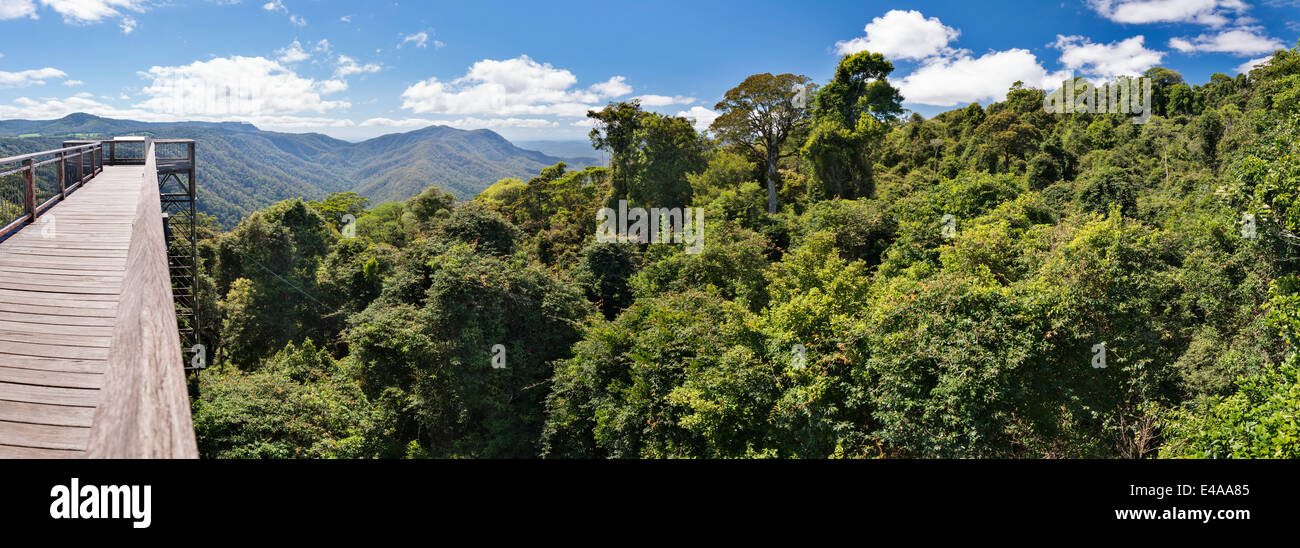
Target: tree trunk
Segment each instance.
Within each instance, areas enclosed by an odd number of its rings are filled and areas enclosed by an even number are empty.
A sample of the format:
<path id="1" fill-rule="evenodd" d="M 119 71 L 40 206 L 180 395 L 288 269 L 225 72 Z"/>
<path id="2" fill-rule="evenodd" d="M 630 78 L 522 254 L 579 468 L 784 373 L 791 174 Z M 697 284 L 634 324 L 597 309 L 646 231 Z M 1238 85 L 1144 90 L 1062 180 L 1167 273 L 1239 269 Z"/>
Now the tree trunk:
<path id="1" fill-rule="evenodd" d="M 766 178 L 768 193 L 768 209 L 770 214 L 775 214 L 777 211 L 776 186 L 777 166 L 777 158 L 769 146 L 767 157 L 767 169 Z"/>

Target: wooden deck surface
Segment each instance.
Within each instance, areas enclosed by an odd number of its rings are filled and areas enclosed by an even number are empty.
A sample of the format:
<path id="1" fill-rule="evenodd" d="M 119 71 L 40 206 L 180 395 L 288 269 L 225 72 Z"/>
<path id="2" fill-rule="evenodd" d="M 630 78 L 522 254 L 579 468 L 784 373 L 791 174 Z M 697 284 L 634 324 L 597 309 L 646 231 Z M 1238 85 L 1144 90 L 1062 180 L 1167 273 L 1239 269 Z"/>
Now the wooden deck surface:
<path id="1" fill-rule="evenodd" d="M 105 166 L 103 172 L 44 214 L 41 219 L 0 244 L 0 458 L 79 458 L 85 455 L 95 412 L 101 401 L 113 331 L 144 173 L 144 166 Z"/>

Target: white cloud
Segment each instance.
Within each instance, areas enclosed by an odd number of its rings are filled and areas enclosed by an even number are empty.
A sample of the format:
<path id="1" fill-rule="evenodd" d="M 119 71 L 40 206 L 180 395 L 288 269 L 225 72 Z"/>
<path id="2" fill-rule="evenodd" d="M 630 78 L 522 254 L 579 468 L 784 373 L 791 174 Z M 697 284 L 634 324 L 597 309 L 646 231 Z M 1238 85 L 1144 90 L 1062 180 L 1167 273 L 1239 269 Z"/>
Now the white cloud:
<path id="1" fill-rule="evenodd" d="M 61 15 L 65 23 L 80 24 L 88 24 L 99 23 L 106 19 L 121 18 L 120 27 L 124 33 L 129 34 L 136 28 L 137 24 L 133 18 L 125 16 L 123 12 L 127 11 L 140 13 L 146 10 L 148 0 L 39 0 L 39 4 L 51 9 Z M 36 0 L 0 0 L 0 21 L 27 17 L 34 19 L 39 19 Z"/>
<path id="2" fill-rule="evenodd" d="M 331 79 L 319 82 L 318 91 L 323 95 L 327 95 L 341 92 L 348 89 L 348 85 L 346 81 L 337 79 Z"/>
<path id="3" fill-rule="evenodd" d="M 694 128 L 698 131 L 702 132 L 707 131 L 712 122 L 719 116 L 719 113 L 704 107 L 699 106 L 695 106 L 685 111 L 678 112 L 675 116 L 694 119 Z"/>
<path id="4" fill-rule="evenodd" d="M 346 23 L 351 23 L 352 17 L 352 15 L 345 15 L 341 17 L 340 16 L 340 21 Z"/>
<path id="5" fill-rule="evenodd" d="M 415 47 L 419 48 L 423 48 L 427 47 L 429 36 L 427 33 L 422 31 L 414 34 L 404 36 L 398 46 L 399 48 L 406 44 L 414 44 Z"/>
<path id="6" fill-rule="evenodd" d="M 297 26 L 305 26 L 308 24 L 303 17 L 296 15 L 290 15 L 290 22 Z"/>
<path id="7" fill-rule="evenodd" d="M 275 51 L 279 62 L 288 64 L 300 62 L 311 58 L 311 54 L 304 50 L 301 43 L 295 39 L 290 45 Z"/>
<path id="8" fill-rule="evenodd" d="M 1212 34 L 1202 34 L 1192 39 L 1180 38 L 1172 38 L 1169 42 L 1169 46 L 1184 53 L 1205 52 L 1229 53 L 1240 55 L 1257 55 L 1263 53 L 1270 53 L 1286 47 L 1280 40 L 1266 36 L 1262 27 L 1252 26 L 1232 29 Z"/>
<path id="9" fill-rule="evenodd" d="M 0 20 L 7 20 L 25 17 L 29 17 L 36 20 L 39 17 L 36 12 L 36 7 L 33 0 L 0 0 Z"/>
<path id="10" fill-rule="evenodd" d="M 433 125 L 438 123 L 432 120 L 416 118 L 408 118 L 399 120 L 380 117 L 365 120 L 358 125 L 361 127 L 380 127 L 403 128 L 421 128 Z"/>
<path id="11" fill-rule="evenodd" d="M 906 102 L 940 106 L 954 106 L 970 102 L 1002 100 L 1013 83 L 1021 80 L 1026 86 L 1050 89 L 1068 77 L 1066 72 L 1048 73 L 1030 50 L 1020 49 L 1010 50 L 990 52 L 977 58 L 965 53 L 951 58 L 935 58 L 900 80 L 898 86 Z"/>
<path id="12" fill-rule="evenodd" d="M 145 121 L 166 121 L 163 116 L 148 111 L 119 109 L 84 96 L 74 96 L 63 99 L 45 98 L 38 101 L 27 97 L 20 97 L 14 100 L 12 104 L 0 104 L 0 119 L 30 119 L 34 120 L 55 119 L 74 113 L 83 112 L 107 117 Z"/>
<path id="13" fill-rule="evenodd" d="M 65 78 L 67 74 L 60 70 L 47 67 L 45 68 L 20 71 L 16 72 L 0 71 L 0 88 L 11 88 L 26 87 L 36 85 L 43 85 L 46 80 L 61 78 Z"/>
<path id="14" fill-rule="evenodd" d="M 1247 74 L 1254 68 L 1268 62 L 1272 59 L 1271 55 L 1250 60 L 1238 66 L 1234 70 L 1236 74 Z"/>
<path id="15" fill-rule="evenodd" d="M 85 82 L 80 80 L 67 80 L 63 82 L 63 86 L 74 87 L 85 85 Z"/>
<path id="16" fill-rule="evenodd" d="M 893 59 L 920 59 L 937 55 L 944 52 L 950 42 L 958 37 L 960 31 L 942 24 L 938 18 L 932 17 L 927 19 L 918 11 L 891 10 L 882 17 L 876 17 L 864 27 L 866 35 L 846 41 L 836 42 L 836 51 L 840 54 L 851 54 L 866 50 Z"/>
<path id="17" fill-rule="evenodd" d="M 1144 48 L 1144 37 L 1140 35 L 1108 44 L 1097 44 L 1082 36 L 1066 36 L 1058 35 L 1057 40 L 1052 46 L 1062 51 L 1060 62 L 1068 69 L 1104 78 L 1123 75 L 1130 76 L 1138 76 L 1150 68 L 1160 63 L 1165 53 Z"/>
<path id="18" fill-rule="evenodd" d="M 287 7 L 283 4 L 281 0 L 275 0 L 266 3 L 262 6 L 264 10 L 269 11 L 279 11 L 285 13 L 289 12 L 288 11 Z"/>
<path id="19" fill-rule="evenodd" d="M 632 91 L 622 77 L 615 77 L 585 89 L 574 89 L 578 78 L 569 71 L 537 62 L 525 55 L 516 58 L 504 60 L 485 59 L 472 65 L 464 76 L 448 82 L 433 78 L 411 85 L 402 95 L 404 108 L 419 114 L 484 114 L 492 116 L 551 115 L 581 117 L 599 101 Z"/>
<path id="20" fill-rule="evenodd" d="M 450 121 L 436 122 L 441 124 L 464 129 L 528 128 L 536 129 L 554 127 L 558 126 L 557 122 L 542 119 L 524 118 L 485 118 L 468 117 Z"/>
<path id="21" fill-rule="evenodd" d="M 1100 15 L 1114 22 L 1139 24 L 1180 22 L 1195 23 L 1217 27 L 1229 23 L 1232 17 L 1240 15 L 1250 7 L 1241 0 L 1088 0 L 1089 6 Z"/>
<path id="22" fill-rule="evenodd" d="M 612 98 L 622 96 L 629 93 L 634 90 L 630 85 L 626 84 L 626 77 L 622 76 L 615 76 L 606 81 L 591 85 L 588 89 L 604 98 Z"/>
<path id="23" fill-rule="evenodd" d="M 435 120 L 420 118 L 392 119 L 379 117 L 366 120 L 360 123 L 359 127 L 383 127 L 403 129 L 418 129 L 434 125 L 442 125 L 466 129 L 505 128 L 546 128 L 559 126 L 557 122 L 541 119 L 509 118 L 484 118 L 468 117 L 455 120 Z"/>
<path id="24" fill-rule="evenodd" d="M 276 117 L 305 112 L 321 113 L 351 107 L 346 101 L 326 101 L 321 96 L 339 91 L 337 82 L 329 80 L 322 82 L 300 76 L 275 61 L 259 57 L 248 58 L 236 56 L 195 62 L 185 66 L 153 67 L 141 75 L 153 81 L 141 91 L 148 99 L 134 106 L 153 112 L 168 113 L 182 117 L 212 117 L 234 119 L 245 119 L 255 117 Z"/>
<path id="25" fill-rule="evenodd" d="M 681 96 L 669 96 L 649 94 L 639 96 L 632 98 L 640 101 L 643 106 L 652 107 L 657 107 L 673 105 L 689 105 L 697 101 L 695 97 Z"/>
<path id="26" fill-rule="evenodd" d="M 46 6 L 63 16 L 65 21 L 77 23 L 97 23 L 104 19 L 123 16 L 121 10 L 144 12 L 146 4 L 145 0 L 40 0 L 41 4 Z"/>
<path id="27" fill-rule="evenodd" d="M 375 63 L 369 63 L 361 64 L 355 59 L 345 55 L 338 55 L 337 62 L 334 78 L 341 78 L 357 74 L 375 73 L 382 70 L 382 66 Z"/>

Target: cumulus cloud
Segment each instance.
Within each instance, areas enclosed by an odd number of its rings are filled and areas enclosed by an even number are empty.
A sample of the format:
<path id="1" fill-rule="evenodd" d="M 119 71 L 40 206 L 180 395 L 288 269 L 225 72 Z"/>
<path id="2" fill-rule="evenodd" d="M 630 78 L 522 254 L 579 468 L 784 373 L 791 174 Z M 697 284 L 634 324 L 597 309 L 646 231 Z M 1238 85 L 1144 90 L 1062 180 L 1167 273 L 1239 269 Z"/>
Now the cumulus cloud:
<path id="1" fill-rule="evenodd" d="M 46 68 L 27 70 L 14 72 L 0 71 L 0 88 L 13 88 L 26 87 L 36 85 L 43 85 L 46 80 L 64 78 L 68 75 L 60 70 L 54 68 L 46 67 Z"/>
<path id="2" fill-rule="evenodd" d="M 707 131 L 709 127 L 720 114 L 708 108 L 700 106 L 695 106 L 687 110 L 678 112 L 676 116 L 694 120 L 694 128 L 698 131 L 702 132 Z"/>
<path id="3" fill-rule="evenodd" d="M 421 128 L 433 125 L 438 123 L 432 120 L 417 118 L 394 119 L 379 117 L 365 120 L 358 125 L 361 127 L 378 127 L 401 128 Z"/>
<path id="4" fill-rule="evenodd" d="M 0 104 L 0 119 L 56 119 L 74 113 L 85 113 L 112 118 L 151 122 L 202 121 L 213 121 L 236 120 L 252 123 L 263 129 L 289 131 L 326 128 L 344 128 L 356 126 L 355 122 L 347 119 L 322 116 L 278 115 L 253 115 L 238 116 L 161 112 L 139 108 L 120 108 L 96 99 L 90 93 L 80 93 L 66 98 L 48 98 L 34 99 L 27 97 L 19 97 L 10 104 Z"/>
<path id="5" fill-rule="evenodd" d="M 1185 53 L 1203 52 L 1226 53 L 1241 55 L 1256 55 L 1264 53 L 1270 53 L 1279 49 L 1285 49 L 1285 45 L 1280 40 L 1266 36 L 1262 27 L 1251 26 L 1232 29 L 1216 33 L 1202 34 L 1194 38 L 1172 38 L 1169 42 L 1170 47 Z"/>
<path id="6" fill-rule="evenodd" d="M 1033 53 L 1024 49 L 992 51 L 976 57 L 968 50 L 949 47 L 960 34 L 959 30 L 945 25 L 936 17 L 927 18 L 918 11 L 891 10 L 881 17 L 874 18 L 865 28 L 866 36 L 836 43 L 836 50 L 843 55 L 865 50 L 883 54 L 886 58 L 920 60 L 920 66 L 896 82 L 906 102 L 940 106 L 953 106 L 972 102 L 1001 100 L 1014 82 L 1021 81 L 1030 86 L 1047 88 L 1053 80 L 1058 85 L 1068 75 L 1068 71 L 1049 73 Z M 1112 69 L 1120 60 L 1111 58 L 1126 52 L 1144 50 L 1141 39 L 1108 45 L 1098 45 L 1079 37 L 1058 37 L 1058 47 L 1072 52 L 1071 62 L 1096 69 Z M 696 115 L 709 116 L 703 109 L 692 109 Z"/>
<path id="7" fill-rule="evenodd" d="M 418 114 L 437 114 L 488 115 L 498 117 L 533 115 L 583 116 L 599 102 L 632 91 L 623 77 L 615 77 L 587 88 L 575 88 L 578 78 L 570 71 L 556 68 L 547 63 L 538 63 L 524 54 L 517 58 L 502 60 L 487 59 L 474 63 L 462 77 L 446 82 L 431 78 L 408 87 L 402 94 L 403 107 Z"/>
<path id="8" fill-rule="evenodd" d="M 1060 62 L 1068 69 L 1104 78 L 1118 76 L 1137 76 L 1160 63 L 1165 53 L 1148 49 L 1144 45 L 1144 37 L 1140 35 L 1108 44 L 1097 44 L 1083 36 L 1066 36 L 1059 35 L 1053 47 L 1061 50 Z"/>
<path id="9" fill-rule="evenodd" d="M 311 58 L 311 54 L 304 50 L 303 46 L 298 40 L 294 40 L 291 44 L 283 48 L 276 50 L 277 59 L 279 62 L 288 64 L 300 62 Z"/>
<path id="10" fill-rule="evenodd" d="M 435 120 L 420 118 L 390 119 L 382 117 L 368 119 L 358 125 L 362 127 L 382 127 L 404 129 L 417 129 L 435 125 L 442 125 L 466 129 L 509 128 L 542 128 L 557 127 L 558 123 L 542 119 L 508 118 L 483 118 L 469 117 L 453 120 Z"/>
<path id="11" fill-rule="evenodd" d="M 123 33 L 130 34 L 135 30 L 137 23 L 133 18 L 126 16 L 124 12 L 144 12 L 148 5 L 146 0 L 38 0 L 0 0 L 0 20 L 7 20 L 25 17 L 39 19 L 38 4 L 52 10 L 62 16 L 63 22 L 81 25 L 98 23 L 108 19 L 120 19 L 119 25 Z"/>
<path id="12" fill-rule="evenodd" d="M 949 43 L 957 38 L 960 31 L 942 24 L 937 17 L 925 18 L 920 11 L 891 10 L 881 17 L 876 17 L 864 27 L 865 36 L 835 43 L 836 51 L 841 54 L 851 54 L 866 50 L 875 53 L 880 53 L 890 59 L 921 59 L 937 55 L 945 51 Z"/>
<path id="13" fill-rule="evenodd" d="M 344 55 L 338 55 L 337 60 L 336 69 L 334 74 L 335 78 L 341 78 L 357 74 L 364 74 L 378 72 L 383 69 L 381 65 L 374 63 L 360 63 L 354 58 Z"/>
<path id="14" fill-rule="evenodd" d="M 626 83 L 626 78 L 622 76 L 615 76 L 606 81 L 591 85 L 588 89 L 593 92 L 603 97 L 608 98 L 620 97 L 629 93 L 632 91 L 632 87 Z"/>
<path id="15" fill-rule="evenodd" d="M 1088 5 L 1100 15 L 1114 22 L 1139 24 L 1154 23 L 1171 23 L 1175 22 L 1194 23 L 1218 27 L 1229 23 L 1233 17 L 1238 16 L 1245 12 L 1249 7 L 1243 0 L 1088 0 Z"/>
<path id="16" fill-rule="evenodd" d="M 650 94 L 634 97 L 634 99 L 639 100 L 643 106 L 652 107 L 659 107 L 673 105 L 689 105 L 697 101 L 695 97 L 681 96 L 669 96 Z"/>
<path id="17" fill-rule="evenodd" d="M 138 12 L 144 12 L 146 5 L 145 0 L 40 0 L 41 4 L 48 7 L 63 16 L 65 21 L 77 23 L 96 23 L 109 18 L 122 17 L 122 10 Z"/>
<path id="18" fill-rule="evenodd" d="M 25 17 L 29 17 L 35 19 L 39 17 L 36 12 L 36 6 L 33 0 L 0 0 L 0 20 L 7 20 Z"/>
<path id="19" fill-rule="evenodd" d="M 340 91 L 339 82 L 329 80 L 322 82 L 302 77 L 275 61 L 263 58 L 236 56 L 196 62 L 181 66 L 154 66 L 141 75 L 153 81 L 141 93 L 148 98 L 136 106 L 141 109 L 184 116 L 211 116 L 238 119 L 245 117 L 274 117 L 306 112 L 321 113 L 350 107 L 348 102 L 324 100 L 322 96 Z"/>
<path id="20" fill-rule="evenodd" d="M 1272 56 L 1270 55 L 1247 61 L 1238 66 L 1234 69 L 1237 74 L 1248 74 L 1253 69 L 1260 65 L 1265 64 L 1271 60 Z"/>
<path id="21" fill-rule="evenodd" d="M 145 121 L 167 121 L 167 117 L 156 113 L 135 109 L 119 109 L 82 94 L 62 99 L 54 98 L 45 98 L 38 100 L 27 97 L 19 97 L 10 104 L 0 104 L 0 119 L 56 119 L 73 113 L 84 112 L 107 117 Z"/>
<path id="22" fill-rule="evenodd" d="M 907 102 L 941 106 L 954 106 L 970 102 L 1002 100 L 1013 83 L 1019 80 L 1028 86 L 1050 89 L 1068 77 L 1067 72 L 1049 73 L 1030 51 L 1022 49 L 990 52 L 977 58 L 967 54 L 946 58 L 937 58 L 925 64 L 899 81 L 898 87 Z"/>

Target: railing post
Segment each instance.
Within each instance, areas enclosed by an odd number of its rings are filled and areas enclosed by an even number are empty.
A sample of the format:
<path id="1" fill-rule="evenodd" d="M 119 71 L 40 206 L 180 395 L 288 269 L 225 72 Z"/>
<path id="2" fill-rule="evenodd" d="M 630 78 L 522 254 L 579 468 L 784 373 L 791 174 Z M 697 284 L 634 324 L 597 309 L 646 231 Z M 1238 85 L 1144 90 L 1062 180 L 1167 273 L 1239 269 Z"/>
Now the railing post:
<path id="1" fill-rule="evenodd" d="M 78 149 L 77 158 L 77 180 L 79 184 L 84 182 L 84 149 Z"/>
<path id="2" fill-rule="evenodd" d="M 196 142 L 189 142 L 187 147 L 188 151 L 189 181 L 189 196 L 191 203 L 191 217 L 193 220 L 195 213 L 194 208 L 196 197 L 196 190 L 195 175 L 197 171 L 195 149 L 196 151 Z"/>
<path id="3" fill-rule="evenodd" d="M 29 222 L 35 222 L 37 219 L 37 211 L 34 181 L 34 165 L 33 160 L 29 158 L 23 161 L 24 177 L 24 198 L 25 206 L 30 216 Z"/>
<path id="4" fill-rule="evenodd" d="M 109 141 L 109 165 L 116 165 L 117 161 L 116 152 L 116 143 L 113 141 Z"/>
<path id="5" fill-rule="evenodd" d="M 96 168 L 94 173 L 97 175 L 102 173 L 103 167 L 103 157 L 102 142 L 93 149 L 94 157 L 96 161 Z"/>
<path id="6" fill-rule="evenodd" d="M 65 162 L 66 152 L 59 152 L 57 161 L 58 169 L 58 184 L 61 197 L 60 200 L 66 200 L 67 196 L 66 181 L 66 160 Z"/>

